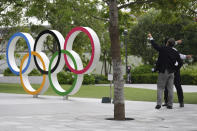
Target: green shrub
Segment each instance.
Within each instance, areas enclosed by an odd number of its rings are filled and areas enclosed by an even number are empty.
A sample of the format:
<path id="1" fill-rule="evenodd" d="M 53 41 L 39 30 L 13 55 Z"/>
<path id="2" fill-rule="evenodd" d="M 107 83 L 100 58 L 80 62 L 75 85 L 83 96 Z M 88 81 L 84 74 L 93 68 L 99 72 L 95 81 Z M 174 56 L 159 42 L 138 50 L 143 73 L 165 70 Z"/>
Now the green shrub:
<path id="1" fill-rule="evenodd" d="M 95 84 L 106 84 L 110 83 L 110 82 L 107 77 L 103 75 L 99 75 L 95 74 L 94 76 L 95 78 Z"/>
<path id="2" fill-rule="evenodd" d="M 188 74 L 190 73 L 182 73 L 181 76 L 181 84 L 188 85 L 196 85 L 197 83 L 197 74 L 192 74 L 194 73 L 190 74 L 192 73 Z"/>
<path id="3" fill-rule="evenodd" d="M 7 69 L 5 69 L 3 73 L 5 77 L 6 76 L 17 76 L 13 73 L 12 72 L 8 67 Z M 38 70 L 34 69 L 29 73 L 29 76 L 40 76 L 41 74 Z"/>
<path id="4" fill-rule="evenodd" d="M 40 76 L 41 74 L 38 70 L 34 69 L 29 73 L 29 76 Z"/>
<path id="5" fill-rule="evenodd" d="M 181 74 L 197 74 L 197 70 L 196 69 L 186 68 L 187 69 L 182 69 L 181 72 Z"/>
<path id="6" fill-rule="evenodd" d="M 74 80 L 74 74 L 72 72 L 68 72 L 62 71 L 63 72 L 58 73 L 57 78 L 58 76 L 58 80 L 60 84 L 73 84 Z M 83 84 L 95 84 L 95 79 L 94 75 L 86 74 L 85 73 L 83 80 Z"/>
<path id="7" fill-rule="evenodd" d="M 0 55 L 0 60 L 4 59 L 5 57 L 5 55 Z"/>
<path id="8" fill-rule="evenodd" d="M 6 76 L 17 76 L 13 73 L 12 72 L 9 68 L 8 68 L 4 70 L 3 75 Z"/>
<path id="9" fill-rule="evenodd" d="M 84 77 L 83 84 L 95 84 L 95 79 L 94 75 L 90 74 L 85 74 Z"/>
<path id="10" fill-rule="evenodd" d="M 136 83 L 134 84 L 138 83 L 139 85 L 139 83 L 148 84 L 153 84 L 157 83 L 157 79 L 158 75 L 157 73 L 144 73 L 146 74 L 141 74 L 131 75 L 132 83 Z M 181 84 L 186 85 L 196 85 L 197 83 L 197 75 L 195 72 L 194 74 L 192 73 L 193 74 L 189 73 L 191 74 L 187 73 L 181 73 Z"/>
<path id="11" fill-rule="evenodd" d="M 67 72 L 63 71 L 57 74 L 57 76 L 58 80 L 60 84 L 72 84 L 74 81 L 74 74 L 70 72 Z"/>
<path id="12" fill-rule="evenodd" d="M 135 75 L 138 74 L 142 74 L 149 73 L 153 72 L 150 70 L 154 67 L 151 65 L 142 65 L 137 67 L 136 67 L 132 70 L 131 68 L 131 73 Z"/>
<path id="13" fill-rule="evenodd" d="M 134 83 L 142 83 L 151 84 L 155 84 L 157 81 L 158 74 L 156 73 L 146 73 L 144 74 L 135 74 L 131 75 L 131 82 Z"/>
<path id="14" fill-rule="evenodd" d="M 149 65 L 143 65 L 138 67 L 137 67 L 133 70 L 131 71 L 131 75 L 132 83 L 149 83 L 149 84 L 153 83 L 157 83 L 157 81 L 158 73 L 150 73 L 153 66 Z M 197 84 L 197 64 L 192 64 L 194 65 L 190 65 L 185 68 L 181 68 L 181 84 L 185 85 L 185 84 L 189 85 L 193 85 Z"/>

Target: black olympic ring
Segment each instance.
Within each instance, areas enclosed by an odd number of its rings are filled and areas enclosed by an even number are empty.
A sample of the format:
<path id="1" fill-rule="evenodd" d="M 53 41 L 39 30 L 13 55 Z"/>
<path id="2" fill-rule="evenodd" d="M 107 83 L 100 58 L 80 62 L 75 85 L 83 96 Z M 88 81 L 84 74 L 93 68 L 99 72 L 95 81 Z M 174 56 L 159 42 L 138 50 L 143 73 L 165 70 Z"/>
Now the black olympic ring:
<path id="1" fill-rule="evenodd" d="M 39 40 L 43 40 L 39 38 L 42 38 L 42 36 L 48 34 L 52 35 L 57 42 L 58 50 L 58 57 L 57 62 L 53 68 L 51 69 L 51 73 L 53 73 L 56 69 L 58 66 L 60 62 L 61 56 L 61 49 L 60 42 L 56 35 L 53 31 L 49 30 L 45 30 L 41 32 L 36 39 L 33 51 L 37 52 L 36 51 L 36 47 L 39 41 Z M 35 64 L 38 70 L 43 74 L 48 74 L 48 71 L 44 71 L 44 70 L 40 68 L 39 64 L 38 64 L 36 56 L 34 56 L 34 58 Z"/>

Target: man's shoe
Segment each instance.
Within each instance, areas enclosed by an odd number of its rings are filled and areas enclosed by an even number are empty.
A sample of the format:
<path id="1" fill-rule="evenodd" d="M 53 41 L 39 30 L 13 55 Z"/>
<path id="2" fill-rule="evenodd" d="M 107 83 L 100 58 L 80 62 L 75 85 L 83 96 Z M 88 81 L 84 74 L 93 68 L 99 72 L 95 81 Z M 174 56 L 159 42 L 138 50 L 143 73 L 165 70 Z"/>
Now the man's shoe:
<path id="1" fill-rule="evenodd" d="M 184 103 L 182 103 L 184 102 L 180 103 L 180 107 L 184 107 Z"/>
<path id="2" fill-rule="evenodd" d="M 171 105 L 170 107 L 168 104 L 167 109 L 173 109 Z"/>
<path id="3" fill-rule="evenodd" d="M 161 107 L 161 105 L 156 105 L 155 109 L 160 109 Z"/>
<path id="4" fill-rule="evenodd" d="M 165 103 L 161 106 L 168 106 L 167 103 Z"/>

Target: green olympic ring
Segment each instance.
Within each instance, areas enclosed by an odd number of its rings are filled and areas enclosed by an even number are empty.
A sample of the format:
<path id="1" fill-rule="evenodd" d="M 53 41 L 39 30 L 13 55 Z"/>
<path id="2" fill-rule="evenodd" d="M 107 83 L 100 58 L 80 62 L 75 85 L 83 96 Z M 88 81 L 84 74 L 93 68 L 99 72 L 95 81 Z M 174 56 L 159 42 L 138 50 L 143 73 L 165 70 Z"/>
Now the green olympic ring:
<path id="1" fill-rule="evenodd" d="M 57 87 L 56 89 L 52 81 L 51 74 L 51 69 L 52 63 L 57 55 L 58 55 L 58 51 L 56 52 L 55 52 L 50 60 L 49 67 L 48 72 L 49 70 L 48 75 L 50 84 L 54 91 L 58 94 L 62 96 L 68 95 L 74 88 L 76 84 L 78 76 L 77 74 L 74 74 L 74 81 L 72 85 L 67 91 L 63 91 L 62 87 L 61 89 L 60 87 L 58 91 Z M 61 53 L 63 53 L 70 57 L 74 64 L 75 69 L 77 70 L 77 66 L 76 62 L 74 58 L 70 52 L 66 50 L 61 50 Z"/>

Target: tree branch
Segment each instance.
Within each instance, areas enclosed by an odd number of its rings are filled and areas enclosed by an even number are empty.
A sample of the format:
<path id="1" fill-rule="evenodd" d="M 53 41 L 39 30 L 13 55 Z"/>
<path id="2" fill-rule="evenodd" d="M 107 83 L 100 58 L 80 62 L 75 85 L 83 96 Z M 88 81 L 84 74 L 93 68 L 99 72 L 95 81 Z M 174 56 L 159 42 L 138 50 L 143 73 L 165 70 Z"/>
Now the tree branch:
<path id="1" fill-rule="evenodd" d="M 109 19 L 107 19 L 95 16 L 91 15 L 90 16 L 96 19 L 109 22 Z"/>
<path id="2" fill-rule="evenodd" d="M 54 52 L 53 48 L 50 48 L 49 44 L 45 44 L 47 45 L 47 49 L 53 53 L 54 53 Z"/>
<path id="3" fill-rule="evenodd" d="M 5 7 L 1 9 L 0 14 L 1 16 L 2 14 L 2 12 L 6 10 L 10 5 L 9 5 L 5 6 Z"/>
<path id="4" fill-rule="evenodd" d="M 156 0 L 149 0 L 145 1 L 141 0 L 141 1 L 130 2 L 126 4 L 121 5 L 117 8 L 120 9 L 125 8 L 131 5 L 137 4 L 141 4 L 150 3 Z"/>
<path id="5" fill-rule="evenodd" d="M 192 9 L 188 8 L 189 10 L 190 11 L 195 14 L 197 14 L 197 11 L 196 11 Z"/>
<path id="6" fill-rule="evenodd" d="M 103 0 L 103 2 L 105 2 L 108 6 L 109 4 L 109 0 Z"/>
<path id="7" fill-rule="evenodd" d="M 103 18 L 92 15 L 86 11 L 84 12 L 90 16 L 90 17 L 103 21 L 110 21 L 107 19 Z M 73 10 L 77 12 L 77 11 L 81 11 L 80 10 L 76 8 L 73 6 L 72 5 Z M 107 1 L 109 0 L 104 0 Z"/>

